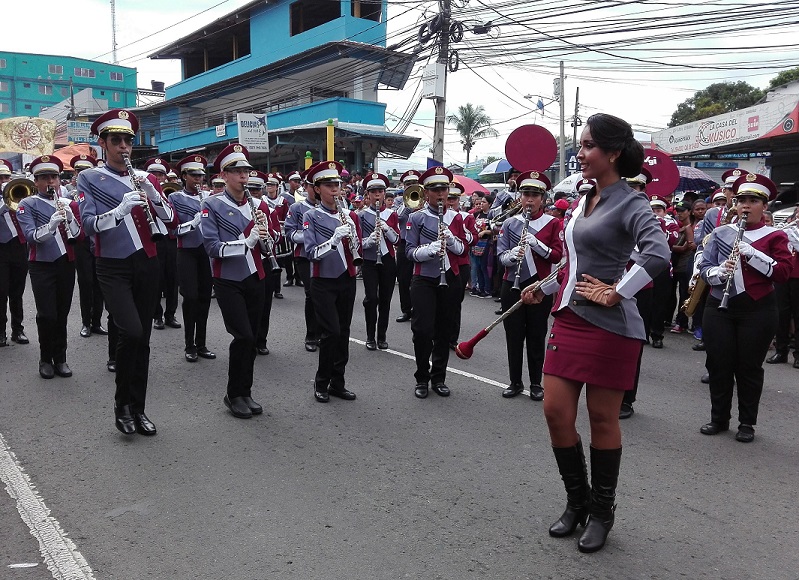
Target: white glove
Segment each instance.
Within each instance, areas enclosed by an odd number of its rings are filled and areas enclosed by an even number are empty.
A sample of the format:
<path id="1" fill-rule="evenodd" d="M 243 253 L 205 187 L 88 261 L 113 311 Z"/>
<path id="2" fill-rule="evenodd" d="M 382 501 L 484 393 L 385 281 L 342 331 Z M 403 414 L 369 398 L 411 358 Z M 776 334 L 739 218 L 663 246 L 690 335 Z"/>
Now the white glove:
<path id="1" fill-rule="evenodd" d="M 333 245 L 337 245 L 342 239 L 349 236 L 351 231 L 350 226 L 346 224 L 342 224 L 337 227 L 334 231 L 333 240 Z M 348 224 L 352 221 L 348 219 Z"/>
<path id="2" fill-rule="evenodd" d="M 256 208 L 254 220 L 255 224 L 260 223 L 265 223 L 266 221 L 266 217 L 265 213 L 261 210 Z"/>
<path id="3" fill-rule="evenodd" d="M 150 182 L 148 178 L 141 178 L 140 183 L 141 187 L 149 199 L 155 203 L 161 203 L 161 197 L 154 185 Z"/>
<path id="4" fill-rule="evenodd" d="M 754 256 L 756 251 L 751 245 L 746 242 L 742 240 L 738 245 L 738 251 L 740 255 L 749 258 Z"/>
<path id="5" fill-rule="evenodd" d="M 519 262 L 523 253 L 524 247 L 520 245 L 512 248 L 510 252 L 510 256 L 511 260 L 515 263 Z"/>
<path id="6" fill-rule="evenodd" d="M 253 227 L 245 240 L 247 247 L 251 249 L 255 247 L 259 243 L 260 237 L 260 231 L 258 227 Z"/>
<path id="7" fill-rule="evenodd" d="M 718 272 L 719 277 L 725 280 L 731 276 L 734 272 L 734 264 L 732 260 L 725 260 L 719 267 L 719 274 Z"/>
<path id="8" fill-rule="evenodd" d="M 63 212 L 57 211 L 52 214 L 47 227 L 49 231 L 54 234 L 57 230 L 60 224 L 66 220 L 65 216 Z"/>
<path id="9" fill-rule="evenodd" d="M 130 191 L 124 195 L 121 203 L 113 210 L 114 216 L 118 221 L 123 220 L 125 216 L 130 214 L 134 207 L 145 207 L 147 202 L 142 200 L 140 194 L 135 191 Z"/>
<path id="10" fill-rule="evenodd" d="M 65 216 L 65 219 L 68 224 L 73 222 L 75 218 L 70 206 L 65 204 L 63 208 Z"/>
<path id="11" fill-rule="evenodd" d="M 372 244 L 376 244 L 378 239 L 378 233 L 377 231 L 373 231 L 368 237 L 367 239 L 371 241 Z"/>
<path id="12" fill-rule="evenodd" d="M 387 232 L 388 232 L 392 229 L 391 228 L 387 223 L 386 221 L 381 221 L 381 227 L 382 231 Z"/>
<path id="13" fill-rule="evenodd" d="M 799 248 L 799 228 L 794 226 L 790 226 L 785 228 L 784 230 L 794 248 Z"/>
<path id="14" fill-rule="evenodd" d="M 441 241 L 442 240 L 438 240 L 430 243 L 427 248 L 428 254 L 431 257 L 442 255 L 445 248 L 445 242 Z"/>
<path id="15" fill-rule="evenodd" d="M 201 221 L 201 212 L 197 212 L 192 220 L 189 222 L 193 228 L 197 228 L 199 225 Z"/>

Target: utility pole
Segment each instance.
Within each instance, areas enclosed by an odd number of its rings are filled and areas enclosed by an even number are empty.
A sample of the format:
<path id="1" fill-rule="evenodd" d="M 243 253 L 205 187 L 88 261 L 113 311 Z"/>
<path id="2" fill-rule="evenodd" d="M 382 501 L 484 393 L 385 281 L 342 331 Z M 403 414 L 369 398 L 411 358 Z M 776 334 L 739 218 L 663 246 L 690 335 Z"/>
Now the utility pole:
<path id="1" fill-rule="evenodd" d="M 559 156 L 559 182 L 565 178 L 565 117 L 564 66 L 564 62 L 560 61 L 559 94 L 558 96 L 560 104 L 560 133 Z"/>
<path id="2" fill-rule="evenodd" d="M 444 75 L 442 97 L 435 97 L 435 110 L 434 129 L 432 153 L 433 158 L 443 164 L 444 145 L 444 136 L 446 112 L 446 81 L 449 57 L 449 34 L 451 10 L 451 0 L 439 0 L 439 5 L 441 10 L 442 20 L 440 36 L 439 53 L 437 62 L 443 65 Z"/>
<path id="3" fill-rule="evenodd" d="M 572 123 L 573 129 L 573 145 L 574 155 L 576 156 L 579 149 L 577 133 L 578 133 L 578 128 L 582 125 L 582 121 L 579 117 L 579 87 L 576 87 L 576 93 L 574 115 Z"/>
<path id="4" fill-rule="evenodd" d="M 116 21 L 115 0 L 110 0 L 111 11 L 112 25 L 112 60 L 113 64 L 118 64 L 117 53 L 116 28 Z"/>

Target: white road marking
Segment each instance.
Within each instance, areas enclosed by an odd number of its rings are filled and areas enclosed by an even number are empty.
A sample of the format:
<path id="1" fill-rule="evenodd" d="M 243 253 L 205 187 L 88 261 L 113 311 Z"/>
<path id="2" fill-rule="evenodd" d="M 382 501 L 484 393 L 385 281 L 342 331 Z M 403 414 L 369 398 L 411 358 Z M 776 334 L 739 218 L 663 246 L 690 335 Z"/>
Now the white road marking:
<path id="1" fill-rule="evenodd" d="M 48 568 L 56 580 L 95 580 L 93 572 L 85 559 L 65 533 L 56 519 L 50 516 L 50 511 L 39 495 L 30 479 L 0 433 L 0 479 L 6 486 L 6 490 L 12 498 L 16 500 L 18 510 L 23 520 L 28 526 L 32 535 L 38 540 L 40 552 Z"/>

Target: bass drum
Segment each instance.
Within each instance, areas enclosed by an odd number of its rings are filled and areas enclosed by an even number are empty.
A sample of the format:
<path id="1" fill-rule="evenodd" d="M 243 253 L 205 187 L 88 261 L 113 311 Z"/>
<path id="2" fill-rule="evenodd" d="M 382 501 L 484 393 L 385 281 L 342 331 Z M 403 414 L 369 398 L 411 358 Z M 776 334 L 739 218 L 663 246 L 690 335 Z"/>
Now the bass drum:
<path id="1" fill-rule="evenodd" d="M 294 245 L 285 234 L 285 222 L 281 222 L 281 236 L 275 248 L 275 258 L 282 258 L 293 255 L 294 249 Z"/>

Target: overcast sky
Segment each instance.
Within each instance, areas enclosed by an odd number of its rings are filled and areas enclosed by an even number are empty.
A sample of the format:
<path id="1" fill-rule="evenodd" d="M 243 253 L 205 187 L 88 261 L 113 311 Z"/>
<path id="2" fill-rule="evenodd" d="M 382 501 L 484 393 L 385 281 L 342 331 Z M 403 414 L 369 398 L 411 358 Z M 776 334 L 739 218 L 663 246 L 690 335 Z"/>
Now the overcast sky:
<path id="1" fill-rule="evenodd" d="M 752 29 L 669 42 L 638 44 L 647 41 L 647 31 L 628 32 L 630 48 L 598 53 L 558 54 L 558 44 L 571 47 L 593 43 L 591 32 L 647 16 L 654 22 L 663 22 L 665 4 L 681 5 L 673 11 L 723 8 L 725 4 L 758 6 L 759 0 L 724 0 L 687 7 L 684 1 L 635 2 L 615 9 L 614 13 L 592 11 L 597 2 L 579 0 L 571 14 L 557 16 L 547 21 L 552 33 L 541 32 L 551 48 L 542 52 L 539 61 L 524 64 L 484 65 L 502 51 L 503 39 L 518 33 L 510 26 L 496 26 L 492 32 L 493 56 L 472 42 L 482 40 L 467 32 L 460 49 L 463 55 L 460 70 L 448 76 L 447 113 L 468 102 L 483 106 L 501 134 L 498 138 L 479 141 L 472 152 L 472 160 L 489 155 L 503 156 L 506 136 L 515 128 L 526 123 L 542 124 L 558 135 L 558 103 L 553 101 L 553 81 L 561 58 L 566 61 L 565 99 L 567 136 L 572 134 L 570 123 L 574 110 L 576 88 L 580 90 L 580 115 L 583 119 L 595 112 L 607 112 L 628 119 L 639 132 L 664 128 L 678 104 L 712 82 L 744 80 L 762 89 L 779 70 L 799 65 L 799 26 L 757 29 L 757 19 L 743 20 L 739 26 L 750 25 Z M 171 84 L 180 80 L 179 61 L 149 60 L 146 55 L 244 4 L 247 0 L 117 0 L 117 41 L 120 64 L 137 68 L 139 87 L 149 87 L 151 79 Z M 111 62 L 111 13 L 109 0 L 74 0 L 68 5 L 59 0 L 35 0 L 36 13 L 51 16 L 52 34 L 33 34 L 29 25 L 33 3 L 6 2 L 0 50 L 68 55 Z M 414 0 L 398 3 L 389 4 L 389 37 L 415 25 L 426 11 L 428 17 L 437 11 L 437 3 Z M 405 133 L 422 138 L 413 162 L 423 161 L 432 140 L 433 101 L 424 100 Z M 455 0 L 453 14 L 468 14 L 470 26 L 477 23 L 475 13 L 498 22 L 507 11 L 502 0 Z M 381 91 L 380 99 L 387 104 L 387 126 L 392 130 L 409 105 L 418 81 L 414 76 L 404 91 Z M 466 158 L 454 129 L 448 128 L 445 141 L 445 163 L 463 163 Z M 535 35 L 542 30 L 528 25 L 522 28 L 531 37 L 531 54 L 540 48 Z M 534 109 L 539 95 L 546 104 L 543 116 Z M 541 7 L 566 6 L 561 2 L 540 0 Z M 473 61 L 468 57 L 470 45 L 483 55 Z M 676 47 L 684 48 L 685 52 L 658 52 Z M 703 30 L 710 31 L 715 24 L 711 22 Z M 774 46 L 768 50 L 750 48 Z"/>

